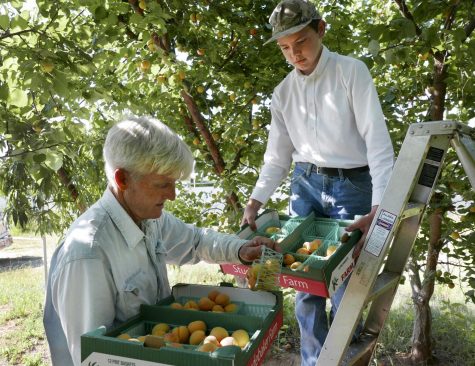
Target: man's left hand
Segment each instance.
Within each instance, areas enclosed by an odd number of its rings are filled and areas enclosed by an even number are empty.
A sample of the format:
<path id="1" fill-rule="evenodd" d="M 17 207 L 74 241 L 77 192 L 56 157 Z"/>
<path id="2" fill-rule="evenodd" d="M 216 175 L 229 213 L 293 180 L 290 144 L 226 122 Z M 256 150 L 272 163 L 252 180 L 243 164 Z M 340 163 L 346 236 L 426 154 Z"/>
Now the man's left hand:
<path id="1" fill-rule="evenodd" d="M 257 236 L 252 239 L 243 245 L 239 250 L 239 256 L 242 261 L 247 262 L 251 262 L 261 257 L 262 252 L 262 247 L 263 245 L 267 247 L 276 251 L 281 252 L 279 245 L 272 240 L 265 237 Z"/>
<path id="2" fill-rule="evenodd" d="M 356 245 L 353 254 L 353 258 L 358 258 L 362 249 L 365 240 L 371 225 L 376 212 L 379 206 L 377 205 L 372 207 L 371 212 L 356 221 L 345 229 L 346 231 L 351 232 L 358 229 L 362 232 L 362 236 Z"/>

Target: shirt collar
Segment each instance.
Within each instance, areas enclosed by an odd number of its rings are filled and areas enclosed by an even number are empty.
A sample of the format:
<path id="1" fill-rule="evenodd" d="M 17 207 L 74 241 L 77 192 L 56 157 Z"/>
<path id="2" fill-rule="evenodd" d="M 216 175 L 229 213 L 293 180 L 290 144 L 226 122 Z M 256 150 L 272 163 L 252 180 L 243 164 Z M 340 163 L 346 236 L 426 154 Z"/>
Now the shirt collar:
<path id="1" fill-rule="evenodd" d="M 140 241 L 144 239 L 144 233 L 136 224 L 125 210 L 120 204 L 109 188 L 107 188 L 102 197 L 100 203 L 107 212 L 117 228 L 121 233 L 125 240 L 129 248 L 134 248 Z"/>
<path id="2" fill-rule="evenodd" d="M 305 75 L 303 74 L 295 68 L 295 71 L 300 80 L 311 79 L 313 79 L 318 77 L 323 73 L 324 69 L 327 64 L 329 59 L 330 53 L 326 46 L 322 45 L 322 50 L 319 61 L 318 62 L 315 68 L 310 75 Z"/>

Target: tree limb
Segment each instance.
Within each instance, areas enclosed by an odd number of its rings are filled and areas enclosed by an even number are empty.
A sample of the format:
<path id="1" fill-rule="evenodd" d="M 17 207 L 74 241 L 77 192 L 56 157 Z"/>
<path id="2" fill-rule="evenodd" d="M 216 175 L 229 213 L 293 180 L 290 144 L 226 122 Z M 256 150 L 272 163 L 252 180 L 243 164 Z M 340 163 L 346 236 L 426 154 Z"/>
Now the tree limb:
<path id="1" fill-rule="evenodd" d="M 419 37 L 422 33 L 422 32 L 420 28 L 415 21 L 413 16 L 411 12 L 409 10 L 405 1 L 406 0 L 394 0 L 395 2 L 398 6 L 401 14 L 407 19 L 411 21 L 414 25 L 416 30 L 416 33 Z"/>

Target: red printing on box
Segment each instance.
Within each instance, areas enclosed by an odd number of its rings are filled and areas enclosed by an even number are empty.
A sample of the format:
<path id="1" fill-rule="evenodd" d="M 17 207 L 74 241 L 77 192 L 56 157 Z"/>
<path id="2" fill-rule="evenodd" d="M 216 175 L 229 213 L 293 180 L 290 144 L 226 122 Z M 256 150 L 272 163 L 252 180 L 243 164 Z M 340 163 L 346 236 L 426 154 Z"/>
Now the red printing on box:
<path id="1" fill-rule="evenodd" d="M 295 289 L 295 290 L 313 294 L 325 297 L 329 296 L 328 290 L 325 283 L 321 281 L 317 281 L 306 278 L 284 274 L 280 274 L 279 278 L 279 282 L 281 287 L 290 287 Z M 245 265 L 237 264 L 222 264 L 221 267 L 224 273 L 230 274 L 242 277 L 245 277 L 247 272 L 250 267 Z"/>
<path id="2" fill-rule="evenodd" d="M 247 365 L 248 366 L 256 366 L 261 365 L 265 355 L 271 347 L 273 340 L 277 337 L 279 329 L 283 326 L 283 313 L 281 310 L 276 316 L 275 320 L 273 322 L 269 327 L 264 337 L 256 350 L 251 357 Z"/>

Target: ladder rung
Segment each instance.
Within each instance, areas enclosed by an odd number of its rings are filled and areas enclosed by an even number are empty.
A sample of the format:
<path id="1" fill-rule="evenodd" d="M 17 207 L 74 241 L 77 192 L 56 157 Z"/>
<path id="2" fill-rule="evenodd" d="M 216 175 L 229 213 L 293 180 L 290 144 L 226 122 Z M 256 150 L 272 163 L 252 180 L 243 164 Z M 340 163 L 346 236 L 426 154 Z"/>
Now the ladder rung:
<path id="1" fill-rule="evenodd" d="M 360 336 L 359 341 L 350 345 L 343 359 L 342 365 L 348 366 L 353 365 L 363 364 L 367 365 L 369 360 L 368 358 L 372 355 L 373 350 L 376 344 L 378 338 L 377 335 L 368 334 L 364 334 Z"/>
<path id="2" fill-rule="evenodd" d="M 398 283 L 400 278 L 400 274 L 391 272 L 383 272 L 378 275 L 372 291 L 369 295 L 367 299 L 367 303 L 375 299 L 375 298 L 389 290 L 393 289 Z"/>
<path id="3" fill-rule="evenodd" d="M 408 202 L 401 216 L 401 219 L 405 219 L 414 216 L 418 215 L 422 213 L 425 207 L 425 204 L 421 203 L 413 202 Z"/>

